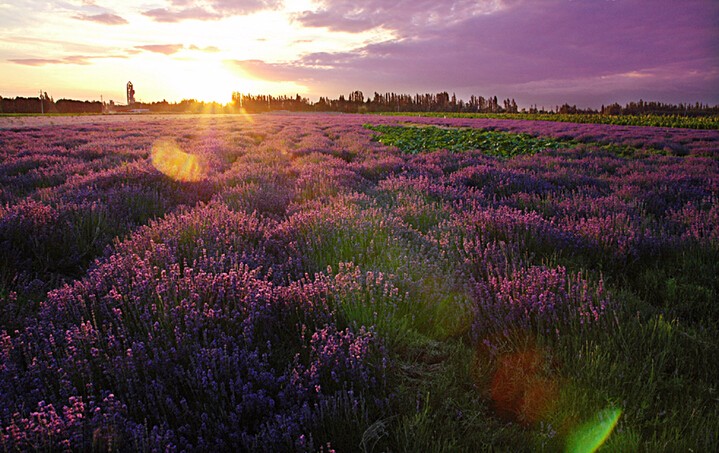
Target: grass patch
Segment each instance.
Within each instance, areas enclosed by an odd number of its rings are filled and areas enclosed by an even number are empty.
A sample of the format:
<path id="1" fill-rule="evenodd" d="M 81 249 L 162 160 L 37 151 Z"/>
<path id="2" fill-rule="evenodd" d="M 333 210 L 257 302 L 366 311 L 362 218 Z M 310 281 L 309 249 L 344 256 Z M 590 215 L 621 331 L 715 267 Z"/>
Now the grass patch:
<path id="1" fill-rule="evenodd" d="M 532 155 L 548 149 L 561 149 L 576 148 L 591 152 L 600 151 L 627 158 L 640 157 L 655 154 L 667 155 L 667 151 L 651 149 L 639 149 L 633 146 L 610 143 L 583 143 L 575 139 L 539 137 L 524 133 L 513 133 L 471 128 L 455 128 L 431 126 L 405 126 L 373 125 L 365 124 L 365 128 L 381 133 L 373 139 L 389 146 L 395 146 L 405 153 L 414 154 L 445 149 L 452 152 L 460 152 L 478 149 L 487 155 L 508 158 L 523 155 Z"/>
<path id="2" fill-rule="evenodd" d="M 719 281 L 716 276 L 719 275 L 719 250 L 697 245 L 655 260 L 636 269 L 627 276 L 630 287 L 645 300 L 661 310 L 668 317 L 678 319 L 691 325 L 703 324 L 715 327 L 719 326 L 719 306 L 717 302 L 719 294 Z"/>
<path id="3" fill-rule="evenodd" d="M 579 143 L 573 140 L 565 141 L 554 139 L 534 137 L 528 134 L 521 134 L 469 128 L 443 128 L 432 126 L 425 127 L 407 126 L 365 125 L 368 129 L 382 133 L 374 139 L 387 146 L 395 146 L 406 153 L 417 154 L 426 151 L 433 151 L 444 149 L 454 152 L 460 152 L 470 150 L 480 150 L 488 155 L 504 157 L 510 157 L 527 154 L 534 154 L 543 150 L 569 147 Z"/>
<path id="4" fill-rule="evenodd" d="M 700 129 L 719 129 L 719 116 L 715 115 L 695 117 L 680 115 L 656 115 L 652 114 L 634 115 L 573 114 L 543 113 L 468 113 L 446 112 L 424 112 L 420 113 L 412 112 L 383 112 L 379 115 L 392 116 L 406 116 L 452 118 L 476 118 L 563 122 L 578 123 L 662 127 Z"/>

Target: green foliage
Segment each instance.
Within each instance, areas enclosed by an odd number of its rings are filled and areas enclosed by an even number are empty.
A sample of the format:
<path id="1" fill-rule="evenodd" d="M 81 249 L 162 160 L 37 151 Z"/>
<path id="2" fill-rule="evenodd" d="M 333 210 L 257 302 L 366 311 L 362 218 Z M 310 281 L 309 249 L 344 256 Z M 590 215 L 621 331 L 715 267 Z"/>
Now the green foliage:
<path id="1" fill-rule="evenodd" d="M 719 279 L 715 276 L 719 275 L 719 251 L 715 249 L 692 247 L 675 254 L 664 256 L 651 263 L 645 263 L 636 271 L 627 276 L 628 282 L 635 291 L 654 306 L 662 310 L 667 315 L 688 323 L 702 323 L 719 326 L 719 306 L 717 302 L 719 294 Z"/>
<path id="2" fill-rule="evenodd" d="M 488 155 L 504 157 L 513 157 L 518 155 L 533 154 L 546 149 L 553 149 L 575 145 L 577 141 L 559 140 L 546 138 L 534 137 L 528 134 L 520 134 L 469 128 L 416 127 L 377 125 L 364 125 L 368 129 L 382 133 L 375 139 L 386 145 L 395 146 L 406 153 L 415 154 L 425 151 L 432 151 L 444 149 L 454 152 L 458 152 L 470 150 L 480 150 Z"/>
<path id="3" fill-rule="evenodd" d="M 482 388 L 477 385 L 490 378 L 491 369 L 478 359 L 473 349 L 461 341 L 449 342 L 422 341 L 396 351 L 395 361 L 399 363 L 393 377 L 398 380 L 394 384 L 399 390 L 395 404 L 395 417 L 386 421 L 387 434 L 373 451 L 425 451 L 432 452 L 455 451 L 531 451 L 531 433 L 520 425 L 508 423 L 494 416 Z"/>
<path id="4" fill-rule="evenodd" d="M 719 427 L 719 408 L 711 401 L 716 401 L 715 377 L 719 372 L 716 363 L 708 358 L 719 354 L 715 338 L 718 333 L 716 328 L 695 327 L 665 318 L 662 314 L 640 315 L 652 309 L 630 293 L 622 292 L 622 308 L 616 314 L 612 328 L 602 328 L 580 335 L 568 335 L 561 338 L 552 348 L 566 380 L 570 395 L 565 395 L 553 420 L 558 425 L 562 420 L 583 419 L 603 407 L 612 405 L 621 409 L 623 414 L 615 433 L 608 440 L 605 451 L 636 451 L 638 442 L 642 451 L 711 451 L 717 446 L 712 436 Z"/>
<path id="5" fill-rule="evenodd" d="M 420 113 L 404 112 L 398 113 L 386 112 L 380 114 L 391 116 L 414 116 L 454 118 L 476 118 L 499 119 L 566 122 L 592 124 L 603 124 L 637 126 L 667 127 L 678 128 L 703 129 L 719 129 L 719 116 L 695 117 L 689 117 L 677 115 L 612 115 L 590 114 L 572 114 L 538 113 L 534 114 L 524 113 L 464 113 L 442 112 L 424 112 Z"/>

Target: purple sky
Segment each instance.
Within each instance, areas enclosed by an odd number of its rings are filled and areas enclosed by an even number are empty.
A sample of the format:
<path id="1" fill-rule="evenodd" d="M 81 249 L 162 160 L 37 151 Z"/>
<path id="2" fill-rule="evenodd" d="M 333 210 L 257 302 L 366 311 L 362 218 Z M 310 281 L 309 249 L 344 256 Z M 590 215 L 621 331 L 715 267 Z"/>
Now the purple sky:
<path id="1" fill-rule="evenodd" d="M 338 31 L 357 32 L 380 26 L 394 31 L 399 39 L 366 46 L 348 52 L 307 54 L 291 62 L 275 64 L 258 61 L 240 61 L 236 62 L 251 72 L 272 80 L 302 80 L 312 87 L 344 92 L 353 87 L 382 90 L 409 91 L 427 91 L 443 88 L 464 96 L 474 93 L 516 97 L 524 103 L 552 104 L 565 102 L 590 105 L 643 98 L 674 102 L 699 100 L 719 104 L 719 1 L 617 0 L 558 0 L 506 1 L 494 12 L 476 14 L 477 1 L 442 2 L 417 0 L 370 0 L 364 2 L 334 1 L 318 12 L 302 14 L 296 19 L 305 26 L 326 27 Z"/>
<path id="2" fill-rule="evenodd" d="M 449 91 L 466 100 L 471 94 L 515 98 L 521 106 L 537 105 L 549 107 L 567 102 L 582 107 L 642 99 L 669 102 L 702 102 L 719 105 L 719 0 L 277 0 L 130 0 L 121 4 L 94 0 L 63 0 L 47 11 L 48 3 L 38 0 L 21 0 L 0 11 L 0 70 L 7 78 L 7 87 L 0 81 L 0 94 L 6 95 L 43 86 L 54 77 L 66 96 L 72 96 L 71 80 L 94 71 L 93 84 L 102 78 L 117 92 L 131 78 L 147 101 L 197 96 L 190 92 L 163 92 L 169 79 L 185 77 L 174 91 L 191 84 L 216 87 L 216 92 L 246 91 L 335 97 L 358 89 L 370 97 L 374 91 L 407 93 Z M 200 65 L 213 68 L 203 82 Z M 97 85 L 96 91 L 107 94 L 110 88 Z M 77 90 L 88 87 L 88 81 L 79 81 Z M 60 28 L 60 17 L 67 21 L 66 29 Z M 145 72 L 131 70 L 134 63 Z"/>

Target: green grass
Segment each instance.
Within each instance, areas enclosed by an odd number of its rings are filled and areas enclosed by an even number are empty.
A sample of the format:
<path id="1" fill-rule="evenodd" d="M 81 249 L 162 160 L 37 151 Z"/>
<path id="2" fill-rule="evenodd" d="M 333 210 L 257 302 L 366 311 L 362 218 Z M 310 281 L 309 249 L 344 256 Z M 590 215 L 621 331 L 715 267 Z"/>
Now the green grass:
<path id="1" fill-rule="evenodd" d="M 473 128 L 455 128 L 431 126 L 398 126 L 365 124 L 363 127 L 381 133 L 373 139 L 383 144 L 396 147 L 406 154 L 416 154 L 446 149 L 452 152 L 461 152 L 471 150 L 479 150 L 488 155 L 507 158 L 523 155 L 532 155 L 548 149 L 577 149 L 591 152 L 597 150 L 623 157 L 635 157 L 651 154 L 667 154 L 667 151 L 652 149 L 640 149 L 632 146 L 609 143 L 584 143 L 571 139 L 561 139 L 546 137 L 536 137 L 529 134 L 504 132 Z"/>
<path id="2" fill-rule="evenodd" d="M 608 437 L 604 451 L 713 451 L 717 445 L 715 434 L 719 428 L 719 411 L 715 376 L 719 374 L 717 365 L 709 363 L 719 352 L 715 339 L 719 332 L 686 326 L 675 320 L 668 321 L 660 314 L 636 316 L 632 311 L 641 300 L 622 300 L 625 307 L 603 325 L 589 331 L 568 333 L 558 338 L 539 337 L 535 339 L 519 336 L 502 343 L 497 354 L 476 354 L 460 341 L 431 342 L 419 343 L 398 353 L 400 370 L 397 375 L 404 406 L 397 409 L 400 417 L 393 428 L 395 447 L 428 451 L 470 451 L 474 448 L 489 450 L 501 446 L 500 451 L 567 451 L 579 432 L 604 411 L 614 409 L 621 411 L 617 427 Z M 504 358 L 523 353 L 528 350 L 539 350 L 539 373 L 518 366 L 510 377 L 518 382 L 512 389 L 521 401 L 519 414 L 503 414 L 495 410 L 491 386 Z M 549 393 L 539 417 L 531 418 L 537 389 L 556 389 L 556 394 Z M 475 420 L 465 425 L 459 417 L 460 413 Z M 409 407 L 413 395 L 418 402 L 415 408 Z M 632 295 L 623 293 L 622 298 L 633 299 Z"/>
<path id="3" fill-rule="evenodd" d="M 645 300 L 668 316 L 685 322 L 719 327 L 719 279 L 715 276 L 719 275 L 719 250 L 694 246 L 678 252 L 667 254 L 650 262 L 641 263 L 634 271 L 626 276 L 628 285 Z"/>
<path id="4" fill-rule="evenodd" d="M 406 153 L 415 154 L 426 151 L 433 151 L 444 149 L 454 152 L 459 152 L 469 150 L 480 150 L 488 155 L 507 157 L 528 154 L 534 154 L 546 149 L 552 149 L 575 146 L 579 142 L 573 141 L 534 137 L 528 134 L 522 134 L 491 131 L 469 128 L 443 128 L 432 126 L 422 127 L 408 126 L 364 125 L 369 129 L 381 133 L 375 140 L 389 146 L 394 146 Z"/>
<path id="5" fill-rule="evenodd" d="M 638 443 L 643 451 L 710 451 L 716 448 L 716 441 L 713 437 L 719 427 L 719 408 L 717 404 L 716 378 L 719 368 L 711 358 L 719 354 L 719 347 L 714 340 L 718 332 L 714 329 L 706 329 L 686 325 L 676 320 L 667 320 L 662 314 L 642 315 L 641 302 L 629 293 L 622 293 L 623 307 L 617 315 L 616 322 L 611 328 L 597 330 L 590 335 L 580 336 L 574 335 L 563 337 L 553 349 L 572 387 L 574 407 L 565 408 L 565 412 L 585 413 L 592 408 L 578 403 L 583 401 L 613 405 L 624 410 L 617 433 L 610 441 L 612 449 L 634 451 Z"/>
<path id="6" fill-rule="evenodd" d="M 417 233 L 409 229 L 400 235 L 382 211 L 374 209 L 343 218 L 341 225 L 319 221 L 304 225 L 298 242 L 302 255 L 307 259 L 309 269 L 316 273 L 333 269 L 333 279 L 339 273 L 346 277 L 351 276 L 352 285 L 335 295 L 335 302 L 349 325 L 374 325 L 391 345 L 402 345 L 421 339 L 444 339 L 464 334 L 469 324 L 468 300 L 452 279 L 446 279 L 437 254 Z"/>
<path id="7" fill-rule="evenodd" d="M 486 379 L 485 374 L 491 370 L 478 360 L 472 347 L 462 341 L 425 341 L 416 343 L 395 351 L 394 387 L 399 388 L 394 409 L 397 415 L 388 423 L 386 436 L 381 444 L 382 448 L 375 451 L 480 451 L 493 451 L 500 445 L 503 451 L 528 451 L 531 438 L 530 432 L 523 427 L 495 417 L 484 393 L 477 383 Z"/>

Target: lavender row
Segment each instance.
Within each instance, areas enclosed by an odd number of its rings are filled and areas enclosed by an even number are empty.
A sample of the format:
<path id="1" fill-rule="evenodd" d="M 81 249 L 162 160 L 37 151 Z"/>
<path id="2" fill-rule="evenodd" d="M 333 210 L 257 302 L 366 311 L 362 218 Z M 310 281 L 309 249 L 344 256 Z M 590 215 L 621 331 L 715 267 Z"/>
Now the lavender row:
<path id="1" fill-rule="evenodd" d="M 184 214 L 172 215 L 139 231 L 81 280 L 48 294 L 34 322 L 11 335 L 3 333 L 2 364 L 2 412 L 4 444 L 24 448 L 50 448 L 61 445 L 78 448 L 129 442 L 139 448 L 148 445 L 193 449 L 314 448 L 311 442 L 304 445 L 323 407 L 340 398 L 358 404 L 361 393 L 382 388 L 384 376 L 383 351 L 371 329 L 340 327 L 331 301 L 353 290 L 332 284 L 328 278 L 298 279 L 286 285 L 274 285 L 261 270 L 288 266 L 285 256 L 270 260 L 264 250 L 271 246 L 265 223 L 251 216 L 229 210 L 223 205 L 211 204 Z"/>

